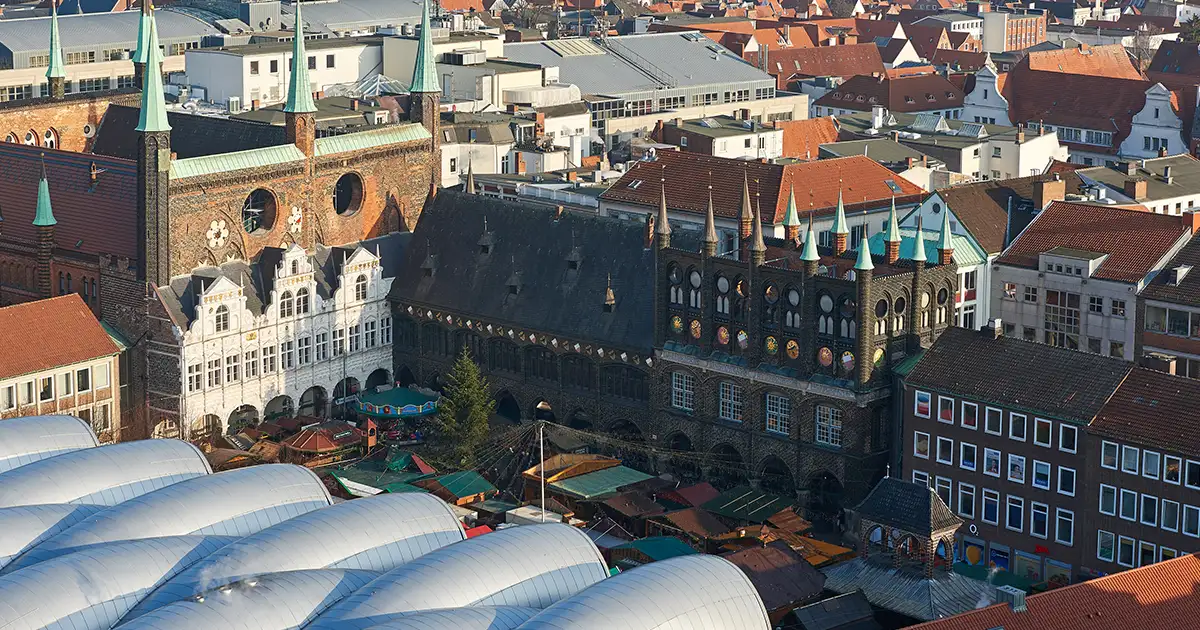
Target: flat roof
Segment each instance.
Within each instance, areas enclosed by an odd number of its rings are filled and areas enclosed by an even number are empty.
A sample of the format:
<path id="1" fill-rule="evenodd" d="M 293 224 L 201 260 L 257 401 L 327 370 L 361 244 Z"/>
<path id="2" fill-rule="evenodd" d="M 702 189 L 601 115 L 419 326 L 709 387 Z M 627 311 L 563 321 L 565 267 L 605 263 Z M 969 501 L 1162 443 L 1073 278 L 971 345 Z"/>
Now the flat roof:
<path id="1" fill-rule="evenodd" d="M 290 53 L 293 48 L 293 41 L 281 41 L 277 42 L 250 44 L 196 49 L 188 52 L 199 53 L 216 52 L 241 56 L 278 53 Z M 338 38 L 334 37 L 306 38 L 305 45 L 307 51 L 322 50 L 360 46 L 369 46 L 382 45 L 383 36 L 361 36 L 357 37 Z"/>
<path id="2" fill-rule="evenodd" d="M 85 51 L 100 47 L 136 48 L 140 11 L 118 12 L 59 16 L 60 39 L 64 52 Z M 155 11 L 157 31 L 161 42 L 189 40 L 220 33 L 213 23 L 219 16 L 200 9 L 169 7 Z M 0 44 L 15 54 L 44 52 L 49 50 L 49 36 L 51 20 L 48 16 L 7 20 L 0 20 Z"/>
<path id="3" fill-rule="evenodd" d="M 900 137 L 905 143 L 956 148 L 963 148 L 981 143 L 986 139 L 1009 137 L 1015 141 L 1017 127 L 995 125 L 943 118 L 946 125 L 952 133 L 911 129 L 919 116 L 929 116 L 933 114 L 920 114 L 890 113 L 891 118 L 895 120 L 895 124 L 879 128 L 875 134 L 867 133 L 871 128 L 871 115 L 868 111 L 856 114 L 837 116 L 841 129 L 860 135 L 872 135 L 883 138 L 890 137 L 893 131 L 918 133 L 919 137 Z M 970 133 L 958 135 L 965 125 L 971 125 L 980 131 L 981 135 Z M 1036 138 L 1039 134 L 1031 131 L 1026 133 L 1028 138 Z"/>
<path id="4" fill-rule="evenodd" d="M 703 118 L 684 120 L 678 127 L 682 130 L 695 134 L 713 137 L 727 137 L 775 131 L 781 132 L 783 130 L 751 121 L 742 121 L 729 116 L 712 116 Z M 743 123 L 748 123 L 752 126 L 747 126 Z"/>
<path id="5" fill-rule="evenodd" d="M 1200 193 L 1200 162 L 1185 153 L 1173 156 L 1138 161 L 1134 174 L 1128 175 L 1123 171 L 1105 166 L 1081 169 L 1076 173 L 1088 183 L 1101 183 L 1117 191 L 1123 191 L 1125 181 L 1134 178 L 1140 178 L 1146 180 L 1147 196 L 1144 201 L 1153 201 Z M 1166 166 L 1171 166 L 1172 181 L 1168 184 L 1163 178 L 1163 171 Z"/>
<path id="6" fill-rule="evenodd" d="M 835 157 L 842 157 L 854 155 L 865 155 L 876 161 L 883 163 L 892 163 L 901 162 L 909 158 L 921 159 L 925 155 L 912 148 L 887 138 L 870 138 L 872 139 L 853 140 L 819 144 L 819 153 Z"/>
<path id="7" fill-rule="evenodd" d="M 329 1 L 304 2 L 304 19 L 311 29 L 314 25 L 323 25 L 331 30 L 352 30 L 360 27 L 393 25 L 398 26 L 405 23 L 415 23 L 419 21 L 421 13 L 421 3 L 410 0 L 333 0 Z M 286 15 L 288 25 L 293 21 L 294 9 L 291 3 L 282 4 L 282 11 Z"/>

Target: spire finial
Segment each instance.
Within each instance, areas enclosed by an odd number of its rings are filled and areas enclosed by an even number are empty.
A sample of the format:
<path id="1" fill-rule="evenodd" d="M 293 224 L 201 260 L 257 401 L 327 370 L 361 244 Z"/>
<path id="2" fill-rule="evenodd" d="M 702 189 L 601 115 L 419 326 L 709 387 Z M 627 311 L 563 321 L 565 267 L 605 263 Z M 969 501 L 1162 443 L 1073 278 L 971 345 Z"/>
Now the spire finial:
<path id="1" fill-rule="evenodd" d="M 940 236 L 937 249 L 945 251 L 953 251 L 952 233 L 950 224 L 949 211 L 943 212 L 943 217 Z"/>
<path id="2" fill-rule="evenodd" d="M 925 250 L 922 221 L 922 217 L 919 216 L 917 225 L 914 252 L 912 258 L 913 262 L 927 262 L 927 258 Z"/>
<path id="3" fill-rule="evenodd" d="M 473 161 L 469 157 L 468 168 L 468 172 L 465 187 L 465 191 L 469 194 L 475 194 L 476 190 L 473 172 Z M 486 224 L 486 217 L 485 219 L 485 226 Z"/>
<path id="4" fill-rule="evenodd" d="M 63 58 L 59 33 L 57 6 L 58 0 L 51 0 L 52 8 L 52 16 L 50 32 L 50 44 L 48 68 L 45 75 L 48 79 L 55 78 L 63 78 L 66 76 L 63 62 Z"/>
<path id="5" fill-rule="evenodd" d="M 604 302 L 605 306 L 610 308 L 614 306 L 616 301 L 615 298 L 615 294 L 612 288 L 611 279 L 611 273 L 609 273 L 607 279 L 607 285 Z"/>
<path id="6" fill-rule="evenodd" d="M 816 236 L 813 225 L 813 212 L 810 208 L 808 230 L 805 239 L 804 247 L 801 256 L 801 260 L 807 262 L 816 262 L 820 259 L 817 247 Z"/>
<path id="7" fill-rule="evenodd" d="M 41 155 L 41 177 L 39 182 L 35 217 L 32 224 L 36 227 L 50 227 L 56 225 L 56 220 L 53 214 L 49 192 L 44 160 L 44 151 Z"/>
<path id="8" fill-rule="evenodd" d="M 715 212 L 712 194 L 711 171 L 709 172 L 708 195 L 708 205 L 706 210 L 705 223 L 705 230 L 703 242 L 705 252 L 709 255 L 715 255 L 718 242 L 718 238 L 715 226 Z"/>
<path id="9" fill-rule="evenodd" d="M 866 218 L 866 212 L 864 212 L 863 235 L 859 242 L 857 259 L 854 268 L 857 271 L 870 271 L 874 269 L 873 260 L 870 251 L 868 239 L 869 233 L 869 222 Z"/>
<path id="10" fill-rule="evenodd" d="M 147 37 L 148 47 L 139 121 L 136 131 L 143 132 L 159 132 L 170 131 L 171 127 L 168 122 L 162 83 L 162 76 L 160 68 L 160 56 L 158 48 L 158 39 L 155 21 L 151 15 L 148 24 L 149 32 Z"/>
<path id="11" fill-rule="evenodd" d="M 800 223 L 796 206 L 796 202 L 794 192 L 794 184 L 789 184 L 789 193 L 784 221 L 785 227 L 798 227 Z"/>
<path id="12" fill-rule="evenodd" d="M 744 174 L 743 195 L 740 219 L 746 221 L 753 219 L 753 210 L 751 204 L 750 191 L 748 181 L 748 170 L 744 169 Z"/>
<path id="13" fill-rule="evenodd" d="M 289 82 L 287 100 L 283 111 L 290 113 L 311 113 L 317 111 L 313 100 L 308 71 L 308 61 L 304 39 L 305 30 L 302 15 L 302 1 L 297 0 L 292 4 L 295 8 L 293 31 L 294 35 L 292 62 L 292 70 Z"/>
<path id="14" fill-rule="evenodd" d="M 147 0 L 143 0 L 139 21 L 138 38 L 137 45 L 131 59 L 135 64 L 147 64 L 150 62 L 149 53 L 150 49 L 148 40 L 150 31 L 149 27 L 149 23 L 152 18 L 153 8 L 152 4 Z"/>
<path id="15" fill-rule="evenodd" d="M 901 239 L 898 223 L 897 212 L 894 194 L 892 198 L 887 230 L 885 241 L 895 243 L 899 243 Z"/>
<path id="16" fill-rule="evenodd" d="M 845 214 L 845 210 L 843 198 L 843 193 L 841 187 L 841 181 L 839 178 L 839 189 L 835 217 L 831 232 L 835 234 L 849 234 L 849 229 Z"/>
<path id="17" fill-rule="evenodd" d="M 410 93 L 440 93 L 440 88 L 434 59 L 435 55 L 432 40 L 432 29 L 429 10 L 429 0 L 422 0 L 422 18 L 412 83 Z"/>
<path id="18" fill-rule="evenodd" d="M 756 211 L 752 228 L 752 241 L 750 247 L 750 251 L 754 253 L 758 264 L 761 264 L 763 255 L 766 250 L 763 233 L 761 205 L 758 202 L 758 196 L 756 193 Z"/>
<path id="19" fill-rule="evenodd" d="M 664 247 L 668 246 L 670 236 L 672 232 L 669 221 L 665 191 L 665 166 L 663 164 L 660 175 L 660 202 L 655 227 L 655 233 L 660 239 L 660 246 Z"/>

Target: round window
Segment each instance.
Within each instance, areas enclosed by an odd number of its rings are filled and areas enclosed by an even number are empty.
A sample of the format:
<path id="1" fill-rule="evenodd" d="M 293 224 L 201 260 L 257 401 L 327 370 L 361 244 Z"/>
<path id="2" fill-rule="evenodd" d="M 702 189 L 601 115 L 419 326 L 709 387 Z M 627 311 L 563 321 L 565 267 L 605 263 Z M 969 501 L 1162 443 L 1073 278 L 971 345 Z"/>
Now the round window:
<path id="1" fill-rule="evenodd" d="M 882 299 L 877 302 L 875 309 L 875 316 L 881 318 L 887 315 L 889 306 L 886 299 Z"/>
<path id="2" fill-rule="evenodd" d="M 735 286 L 735 290 L 738 296 L 742 297 L 746 297 L 746 285 L 744 280 L 738 280 Z"/>
<path id="3" fill-rule="evenodd" d="M 822 347 L 818 352 L 818 362 L 824 367 L 828 367 L 832 365 L 833 361 L 833 353 L 828 347 Z"/>
<path id="4" fill-rule="evenodd" d="M 361 207 L 363 199 L 363 181 L 357 173 L 346 173 L 337 180 L 334 191 L 334 204 L 335 210 L 339 215 L 350 216 L 357 212 Z"/>
<path id="5" fill-rule="evenodd" d="M 942 208 L 940 204 L 936 202 L 932 204 L 932 211 L 936 214 L 941 212 Z"/>
<path id="6" fill-rule="evenodd" d="M 898 314 L 904 314 L 906 306 L 906 301 L 904 297 L 898 297 L 894 303 L 894 312 Z"/>
<path id="7" fill-rule="evenodd" d="M 920 302 L 922 308 L 928 307 L 930 302 L 930 296 L 928 292 L 922 292 Z"/>
<path id="8" fill-rule="evenodd" d="M 775 285 L 768 285 L 764 292 L 764 298 L 768 304 L 773 304 L 777 303 L 779 296 L 779 291 Z"/>
<path id="9" fill-rule="evenodd" d="M 856 307 L 856 303 L 854 299 L 848 297 L 843 300 L 839 309 L 839 314 L 844 318 L 853 318 L 855 315 Z"/>
<path id="10" fill-rule="evenodd" d="M 265 189 L 256 189 L 244 201 L 242 212 L 243 229 L 250 234 L 264 234 L 270 231 L 274 224 L 276 213 L 276 202 L 274 194 Z"/>
<path id="11" fill-rule="evenodd" d="M 943 288 L 938 291 L 937 296 L 937 302 L 939 305 L 943 305 L 947 302 L 948 298 L 948 289 Z"/>
<path id="12" fill-rule="evenodd" d="M 678 285 L 682 280 L 682 273 L 678 266 L 673 265 L 670 270 L 669 275 L 669 280 L 671 284 Z"/>
<path id="13" fill-rule="evenodd" d="M 730 284 L 728 279 L 722 276 L 717 278 L 716 285 L 719 292 L 723 294 L 728 293 L 730 288 Z"/>
<path id="14" fill-rule="evenodd" d="M 793 306 L 797 306 L 800 300 L 800 293 L 795 289 L 789 289 L 787 297 L 789 303 Z"/>
<path id="15" fill-rule="evenodd" d="M 833 301 L 830 295 L 822 295 L 819 301 L 819 305 L 822 312 L 828 313 L 832 312 L 833 308 Z"/>
<path id="16" fill-rule="evenodd" d="M 689 280 L 690 283 L 693 288 L 699 288 L 701 285 L 701 274 L 697 271 L 693 271 L 690 273 Z"/>
<path id="17" fill-rule="evenodd" d="M 852 352 L 847 351 L 842 353 L 841 358 L 841 363 L 843 368 L 847 373 L 853 370 L 855 366 L 855 358 Z"/>

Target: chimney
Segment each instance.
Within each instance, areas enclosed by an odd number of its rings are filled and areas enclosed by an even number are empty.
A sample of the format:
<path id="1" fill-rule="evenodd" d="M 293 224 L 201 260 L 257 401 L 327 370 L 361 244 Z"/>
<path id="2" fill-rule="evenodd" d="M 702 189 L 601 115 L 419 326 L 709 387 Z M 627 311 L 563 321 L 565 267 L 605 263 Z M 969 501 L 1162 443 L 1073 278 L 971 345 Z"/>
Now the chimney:
<path id="1" fill-rule="evenodd" d="M 747 121 L 751 119 L 751 114 L 749 108 L 743 108 L 739 110 L 739 118 L 743 121 Z"/>
<path id="2" fill-rule="evenodd" d="M 1065 199 L 1066 186 L 1064 181 L 1056 174 L 1054 178 L 1050 180 L 1035 182 L 1033 188 L 1033 200 L 1035 207 L 1039 210 L 1043 209 L 1049 205 L 1052 201 L 1061 201 Z"/>
<path id="3" fill-rule="evenodd" d="M 258 110 L 260 107 L 260 101 L 257 99 L 255 99 L 251 101 L 251 110 L 254 111 Z"/>
<path id="4" fill-rule="evenodd" d="M 1200 230 L 1200 211 L 1190 211 L 1182 214 L 1181 219 L 1185 228 L 1189 229 L 1191 234 L 1196 235 Z"/>
<path id="5" fill-rule="evenodd" d="M 359 111 L 360 107 L 360 101 L 356 98 L 351 98 L 351 111 Z"/>
<path id="6" fill-rule="evenodd" d="M 578 179 L 578 173 L 575 171 L 569 171 L 566 175 L 566 181 L 571 182 L 576 182 Z"/>
<path id="7" fill-rule="evenodd" d="M 1014 613 L 1022 613 L 1027 612 L 1025 597 L 1025 591 L 1017 587 L 1005 585 L 996 588 L 997 603 L 1007 603 Z"/>
<path id="8" fill-rule="evenodd" d="M 508 114 L 517 114 L 519 109 L 518 105 L 514 103 L 510 103 L 507 107 Z"/>
<path id="9" fill-rule="evenodd" d="M 1173 184 L 1172 170 L 1172 166 L 1168 165 L 1164 166 L 1162 178 L 1165 183 L 1169 184 Z"/>
<path id="10" fill-rule="evenodd" d="M 1146 353 L 1143 359 L 1144 366 L 1150 369 L 1173 375 L 1176 375 L 1176 367 L 1177 357 L 1157 352 Z"/>
<path id="11" fill-rule="evenodd" d="M 1144 178 L 1136 177 L 1138 178 L 1125 179 L 1123 191 L 1126 196 L 1136 201 L 1146 200 L 1148 183 Z"/>
<path id="12" fill-rule="evenodd" d="M 899 131 L 893 130 L 891 133 L 891 139 L 895 142 L 899 143 L 900 136 L 899 135 Z"/>
<path id="13" fill-rule="evenodd" d="M 1023 144 L 1026 140 L 1026 131 L 1024 126 L 1018 123 L 1016 138 L 1016 142 L 1018 145 Z"/>
<path id="14" fill-rule="evenodd" d="M 917 159 L 911 156 L 906 157 L 906 167 L 909 169 L 913 169 Z"/>
<path id="15" fill-rule="evenodd" d="M 1119 163 L 1118 171 L 1130 177 L 1138 175 L 1138 162 L 1131 160 Z"/>
<path id="16" fill-rule="evenodd" d="M 535 115 L 535 136 L 539 138 L 543 137 L 545 133 L 545 114 L 541 112 L 537 112 Z"/>
<path id="17" fill-rule="evenodd" d="M 1165 147 L 1161 147 L 1158 151 L 1158 157 L 1162 158 L 1163 157 L 1167 157 L 1168 153 L 1167 152 L 1167 148 Z"/>
<path id="18" fill-rule="evenodd" d="M 1003 336 L 1003 324 L 1001 318 L 992 318 L 985 325 L 980 328 L 980 332 L 986 336 L 993 339 L 997 339 Z"/>
<path id="19" fill-rule="evenodd" d="M 677 128 L 682 126 L 683 120 L 681 117 L 677 117 L 672 120 L 672 124 Z"/>
<path id="20" fill-rule="evenodd" d="M 324 98 L 324 92 L 322 91 L 317 91 L 314 95 L 315 99 L 319 100 Z"/>

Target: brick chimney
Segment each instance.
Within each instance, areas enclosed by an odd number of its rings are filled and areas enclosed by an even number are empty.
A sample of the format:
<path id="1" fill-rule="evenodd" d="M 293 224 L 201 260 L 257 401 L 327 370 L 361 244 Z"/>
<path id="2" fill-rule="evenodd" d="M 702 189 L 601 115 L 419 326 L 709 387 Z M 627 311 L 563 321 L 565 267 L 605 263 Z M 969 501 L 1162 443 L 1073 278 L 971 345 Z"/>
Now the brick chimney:
<path id="1" fill-rule="evenodd" d="M 1158 157 L 1162 158 L 1163 157 L 1167 157 L 1168 155 L 1168 151 L 1166 147 L 1161 147 L 1158 151 Z"/>
<path id="2" fill-rule="evenodd" d="M 1040 210 L 1044 208 L 1054 201 L 1061 201 L 1065 199 L 1066 188 L 1065 183 L 1057 173 L 1049 180 L 1035 182 L 1033 188 L 1033 201 L 1036 208 Z"/>
<path id="3" fill-rule="evenodd" d="M 1200 212 L 1194 211 L 1186 212 L 1181 215 L 1181 219 L 1184 227 L 1190 230 L 1190 233 L 1194 235 L 1200 232 Z"/>
<path id="4" fill-rule="evenodd" d="M 1144 200 L 1147 196 L 1148 190 L 1148 182 L 1143 178 L 1138 177 L 1125 179 L 1123 191 L 1126 196 L 1136 201 Z"/>

